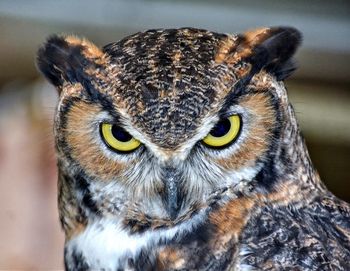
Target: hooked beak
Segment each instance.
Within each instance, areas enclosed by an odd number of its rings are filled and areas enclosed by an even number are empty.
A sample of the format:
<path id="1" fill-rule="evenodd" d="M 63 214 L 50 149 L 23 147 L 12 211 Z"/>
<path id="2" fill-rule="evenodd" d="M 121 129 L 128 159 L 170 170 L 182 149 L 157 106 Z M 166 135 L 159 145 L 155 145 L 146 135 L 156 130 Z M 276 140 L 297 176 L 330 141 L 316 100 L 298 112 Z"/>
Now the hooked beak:
<path id="1" fill-rule="evenodd" d="M 163 200 L 167 211 L 171 219 L 174 220 L 177 216 L 179 212 L 181 205 L 182 197 L 180 194 L 180 178 L 177 173 L 176 169 L 173 167 L 165 167 L 164 169 L 163 178 L 162 178 L 164 185 L 164 189 Z"/>

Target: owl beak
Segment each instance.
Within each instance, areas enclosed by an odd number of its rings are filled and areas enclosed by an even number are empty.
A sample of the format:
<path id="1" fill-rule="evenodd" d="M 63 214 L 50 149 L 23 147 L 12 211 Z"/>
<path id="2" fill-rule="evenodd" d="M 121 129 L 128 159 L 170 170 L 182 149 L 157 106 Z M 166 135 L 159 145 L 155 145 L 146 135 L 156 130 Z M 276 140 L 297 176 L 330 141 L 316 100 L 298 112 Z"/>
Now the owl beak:
<path id="1" fill-rule="evenodd" d="M 174 220 L 177 216 L 179 212 L 181 205 L 181 200 L 180 191 L 179 187 L 180 179 L 175 168 L 173 167 L 166 167 L 164 170 L 163 177 L 164 189 L 163 200 L 167 211 L 171 219 Z"/>

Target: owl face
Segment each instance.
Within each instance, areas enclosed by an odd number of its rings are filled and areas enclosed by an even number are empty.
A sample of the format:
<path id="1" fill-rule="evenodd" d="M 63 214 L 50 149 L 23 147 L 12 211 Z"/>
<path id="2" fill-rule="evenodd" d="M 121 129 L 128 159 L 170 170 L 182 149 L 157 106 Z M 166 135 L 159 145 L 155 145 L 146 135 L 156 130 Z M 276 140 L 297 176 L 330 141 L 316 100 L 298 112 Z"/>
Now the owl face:
<path id="1" fill-rule="evenodd" d="M 277 149 L 276 143 L 283 128 L 283 114 L 288 105 L 280 80 L 287 76 L 292 68 L 289 60 L 299 43 L 300 35 L 296 30 L 288 28 L 269 28 L 256 30 L 240 35 L 226 35 L 195 29 L 186 28 L 173 30 L 152 30 L 136 34 L 100 49 L 88 41 L 69 36 L 65 37 L 51 37 L 39 52 L 38 67 L 61 93 L 55 121 L 55 132 L 60 172 L 71 180 L 69 192 L 62 188 L 61 193 L 64 199 L 71 198 L 87 212 L 121 218 L 129 217 L 130 212 L 138 216 L 155 217 L 172 221 L 184 216 L 195 206 L 203 205 L 215 192 L 228 187 L 238 187 L 245 183 L 259 182 Z"/>

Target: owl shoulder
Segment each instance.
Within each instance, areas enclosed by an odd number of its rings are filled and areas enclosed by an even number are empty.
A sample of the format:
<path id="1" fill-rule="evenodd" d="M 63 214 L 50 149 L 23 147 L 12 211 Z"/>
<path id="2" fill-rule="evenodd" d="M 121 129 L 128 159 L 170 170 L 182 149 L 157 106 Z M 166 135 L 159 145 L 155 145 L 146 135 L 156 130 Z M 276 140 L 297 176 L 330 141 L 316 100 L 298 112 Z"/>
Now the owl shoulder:
<path id="1" fill-rule="evenodd" d="M 314 197 L 311 201 L 297 204 L 289 204 L 285 206 L 280 206 L 272 204 L 267 204 L 263 206 L 252 215 L 247 223 L 240 236 L 240 265 L 260 269 L 286 270 L 290 268 L 300 270 L 349 270 L 350 266 L 350 208 L 349 204 L 328 193 Z"/>

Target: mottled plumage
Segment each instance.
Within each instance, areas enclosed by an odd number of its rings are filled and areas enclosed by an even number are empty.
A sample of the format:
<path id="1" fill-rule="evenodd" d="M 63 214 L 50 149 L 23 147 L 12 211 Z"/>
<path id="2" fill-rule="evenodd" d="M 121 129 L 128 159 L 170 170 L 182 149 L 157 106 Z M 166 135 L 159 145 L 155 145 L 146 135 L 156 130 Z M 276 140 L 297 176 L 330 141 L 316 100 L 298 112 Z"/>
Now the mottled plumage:
<path id="1" fill-rule="evenodd" d="M 305 144 L 298 127 L 293 109 L 288 100 L 283 81 L 294 69 L 292 58 L 301 40 L 300 32 L 290 27 L 260 28 L 240 35 L 221 34 L 192 28 L 151 30 L 135 34 L 100 49 L 89 41 L 71 36 L 52 36 L 39 50 L 37 64 L 39 69 L 58 90 L 60 95 L 55 122 L 55 133 L 59 172 L 59 206 L 61 223 L 66 235 L 65 252 L 65 265 L 67 270 L 110 270 L 350 270 L 350 209 L 348 204 L 336 198 L 325 188 L 311 162 Z M 228 143 L 213 147 L 204 140 L 210 135 L 227 135 L 234 124 L 240 125 Z M 128 151 L 117 146 L 134 139 L 134 147 Z M 108 131 L 102 127 L 111 127 L 112 142 L 107 140 Z M 231 116 L 239 117 L 233 123 Z"/>

